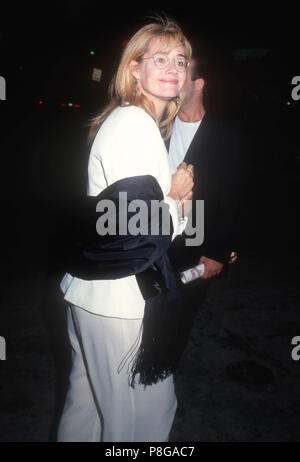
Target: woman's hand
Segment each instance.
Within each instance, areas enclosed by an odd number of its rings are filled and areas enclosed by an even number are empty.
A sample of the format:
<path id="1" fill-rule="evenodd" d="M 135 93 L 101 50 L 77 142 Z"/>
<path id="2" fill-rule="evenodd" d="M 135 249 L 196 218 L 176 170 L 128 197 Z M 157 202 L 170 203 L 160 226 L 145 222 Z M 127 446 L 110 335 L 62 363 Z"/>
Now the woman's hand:
<path id="1" fill-rule="evenodd" d="M 183 198 L 182 198 L 178 205 L 178 215 L 181 217 L 186 216 L 190 214 L 192 210 L 192 205 L 193 191 L 191 191 Z"/>
<path id="2" fill-rule="evenodd" d="M 193 169 L 184 162 L 177 167 L 177 171 L 172 177 L 172 182 L 170 191 L 169 196 L 175 200 L 180 202 L 192 197 L 188 197 L 191 192 L 194 185 L 193 178 Z"/>

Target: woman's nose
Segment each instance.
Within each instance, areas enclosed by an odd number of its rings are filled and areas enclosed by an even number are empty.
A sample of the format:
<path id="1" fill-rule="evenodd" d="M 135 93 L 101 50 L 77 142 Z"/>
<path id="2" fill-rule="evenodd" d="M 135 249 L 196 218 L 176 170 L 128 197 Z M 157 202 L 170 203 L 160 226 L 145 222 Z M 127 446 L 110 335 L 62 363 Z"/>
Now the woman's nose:
<path id="1" fill-rule="evenodd" d="M 167 68 L 167 71 L 177 72 L 177 69 L 175 63 L 175 59 L 170 59 L 170 63 L 169 61 Z"/>

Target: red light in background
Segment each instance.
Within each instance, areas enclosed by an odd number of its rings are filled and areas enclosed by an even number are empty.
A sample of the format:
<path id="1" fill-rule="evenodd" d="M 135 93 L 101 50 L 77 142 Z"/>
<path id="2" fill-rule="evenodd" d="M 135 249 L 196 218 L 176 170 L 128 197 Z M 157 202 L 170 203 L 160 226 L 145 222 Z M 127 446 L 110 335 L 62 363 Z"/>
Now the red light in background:
<path id="1" fill-rule="evenodd" d="M 63 107 L 78 108 L 80 108 L 80 105 L 79 104 L 67 103 L 69 104 L 65 103 L 60 103 L 60 106 Z"/>
<path id="2" fill-rule="evenodd" d="M 43 102 L 44 101 L 40 100 L 38 102 L 39 105 L 43 104 Z"/>
<path id="3" fill-rule="evenodd" d="M 18 69 L 19 70 L 23 70 L 23 66 L 19 66 Z"/>

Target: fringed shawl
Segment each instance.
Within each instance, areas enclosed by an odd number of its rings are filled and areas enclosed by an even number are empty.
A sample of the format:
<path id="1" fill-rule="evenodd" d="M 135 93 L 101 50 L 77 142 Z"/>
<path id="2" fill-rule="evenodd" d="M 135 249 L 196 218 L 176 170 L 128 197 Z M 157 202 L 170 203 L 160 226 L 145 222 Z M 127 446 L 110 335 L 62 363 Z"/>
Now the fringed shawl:
<path id="1" fill-rule="evenodd" d="M 150 385 L 164 379 L 174 372 L 184 348 L 186 340 L 181 333 L 183 324 L 187 314 L 184 309 L 176 279 L 167 252 L 173 232 L 172 220 L 168 212 L 167 217 L 170 221 L 170 232 L 166 235 L 163 226 L 163 221 L 167 218 L 158 210 L 155 214 L 151 208 L 152 201 L 163 201 L 163 193 L 155 177 L 148 175 L 127 178 L 117 181 L 104 190 L 96 197 L 85 196 L 80 204 L 76 204 L 77 210 L 76 214 L 78 218 L 74 224 L 67 262 L 66 270 L 73 276 L 86 280 L 115 279 L 135 275 L 145 302 L 145 309 L 142 327 L 142 338 L 139 348 L 132 361 L 130 383 L 133 388 L 136 375 L 140 384 Z M 142 200 L 148 205 L 148 232 L 143 235 L 131 235 L 128 231 L 125 235 L 120 233 L 120 194 L 127 192 L 127 207 L 131 201 Z M 96 212 L 96 207 L 99 201 L 110 200 L 115 204 L 116 234 L 112 235 L 99 235 L 96 229 L 96 222 L 100 216 L 108 211 Z M 151 234 L 151 227 L 155 223 L 158 234 Z M 128 223 L 135 213 L 128 212 L 127 217 Z"/>

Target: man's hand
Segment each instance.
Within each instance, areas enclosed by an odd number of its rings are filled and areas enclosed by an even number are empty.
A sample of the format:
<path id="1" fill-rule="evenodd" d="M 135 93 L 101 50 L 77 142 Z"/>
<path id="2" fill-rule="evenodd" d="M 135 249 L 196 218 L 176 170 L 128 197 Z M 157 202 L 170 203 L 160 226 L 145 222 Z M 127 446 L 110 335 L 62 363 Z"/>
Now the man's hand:
<path id="1" fill-rule="evenodd" d="M 198 264 L 204 264 L 205 269 L 203 274 L 200 279 L 209 279 L 214 277 L 220 274 L 223 270 L 224 266 L 222 263 L 206 257 L 204 256 L 203 255 L 200 259 Z"/>

